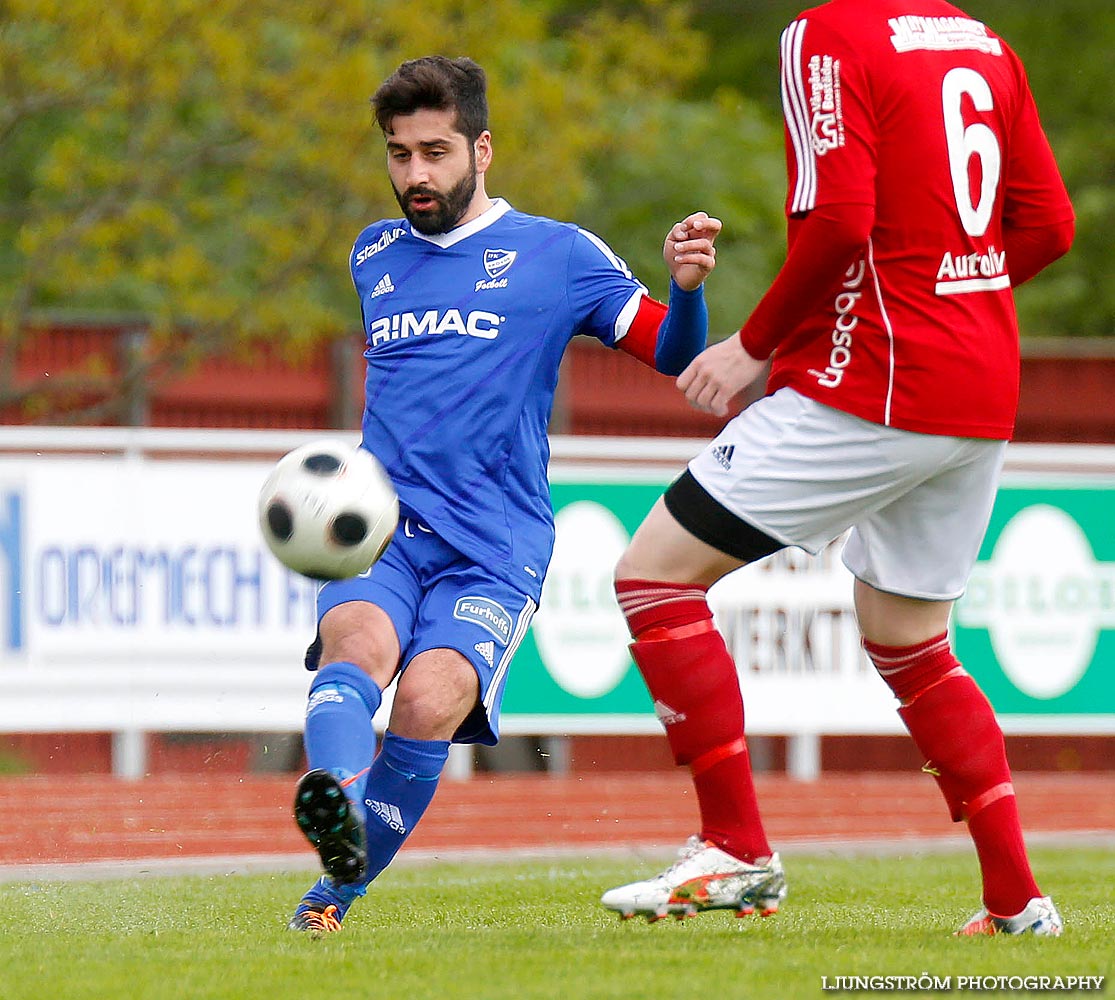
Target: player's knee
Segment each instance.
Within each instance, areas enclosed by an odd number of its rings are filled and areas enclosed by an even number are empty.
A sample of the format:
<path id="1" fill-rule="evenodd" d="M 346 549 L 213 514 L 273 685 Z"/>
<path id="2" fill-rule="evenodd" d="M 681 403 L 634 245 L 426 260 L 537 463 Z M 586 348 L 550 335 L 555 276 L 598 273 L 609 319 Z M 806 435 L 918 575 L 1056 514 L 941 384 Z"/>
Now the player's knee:
<path id="1" fill-rule="evenodd" d="M 616 564 L 613 574 L 613 590 L 618 593 L 623 582 L 632 579 L 640 578 L 635 569 L 633 561 L 630 557 L 628 548 L 620 557 Z"/>
<path id="2" fill-rule="evenodd" d="M 613 574 L 613 587 L 617 593 L 630 581 L 661 581 L 665 583 L 689 586 L 700 585 L 707 575 L 704 566 L 700 566 L 696 572 L 684 559 L 672 560 L 664 558 L 665 545 L 656 542 L 654 538 L 636 537 L 617 561 Z"/>
<path id="3" fill-rule="evenodd" d="M 662 554 L 664 547 L 659 538 L 654 525 L 649 518 L 640 527 L 630 541 L 617 561 L 613 575 L 616 581 L 635 579 L 659 579 L 668 578 L 673 568 L 663 562 Z"/>
<path id="4" fill-rule="evenodd" d="M 351 602 L 330 610 L 319 623 L 319 637 L 322 644 L 318 663 L 347 662 L 355 664 L 367 673 L 382 687 L 389 683 L 394 675 L 399 660 L 399 643 L 389 618 L 379 608 L 360 602 Z"/>
<path id="5" fill-rule="evenodd" d="M 419 739 L 450 739 L 475 706 L 479 697 L 479 680 L 475 670 L 465 657 L 450 650 L 437 650 L 416 658 L 400 676 L 393 704 L 390 728 L 401 735 Z"/>
<path id="6" fill-rule="evenodd" d="M 638 528 L 617 562 L 614 575 L 617 580 L 673 580 L 679 582 L 688 582 L 688 564 L 691 560 L 678 525 L 659 499 Z"/>

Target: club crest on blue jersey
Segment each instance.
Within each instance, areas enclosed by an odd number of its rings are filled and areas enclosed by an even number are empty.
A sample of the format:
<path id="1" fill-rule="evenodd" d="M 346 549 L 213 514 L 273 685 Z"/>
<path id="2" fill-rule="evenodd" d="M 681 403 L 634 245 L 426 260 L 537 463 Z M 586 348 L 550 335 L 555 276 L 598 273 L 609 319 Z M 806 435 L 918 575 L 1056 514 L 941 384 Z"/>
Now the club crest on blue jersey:
<path id="1" fill-rule="evenodd" d="M 453 613 L 455 619 L 476 623 L 493 635 L 505 646 L 509 643 L 512 631 L 512 617 L 498 602 L 481 596 L 467 596 L 457 600 Z"/>
<path id="2" fill-rule="evenodd" d="M 483 261 L 486 272 L 490 278 L 496 278 L 508 271 L 517 258 L 517 251 L 501 249 L 485 249 L 483 257 Z"/>

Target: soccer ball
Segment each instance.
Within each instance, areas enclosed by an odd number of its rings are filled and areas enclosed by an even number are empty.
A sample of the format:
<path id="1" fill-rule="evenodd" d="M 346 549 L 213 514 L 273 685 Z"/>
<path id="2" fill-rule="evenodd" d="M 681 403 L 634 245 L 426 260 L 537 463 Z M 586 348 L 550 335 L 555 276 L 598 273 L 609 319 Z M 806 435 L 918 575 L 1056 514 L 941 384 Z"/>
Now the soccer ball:
<path id="1" fill-rule="evenodd" d="M 339 580 L 359 576 L 380 558 L 392 537 L 398 523 L 398 499 L 392 483 L 378 460 L 363 448 L 335 440 L 320 440 L 298 447 L 281 458 L 263 484 L 258 502 L 259 526 L 269 548 L 284 565 L 302 575 L 319 580 Z"/>

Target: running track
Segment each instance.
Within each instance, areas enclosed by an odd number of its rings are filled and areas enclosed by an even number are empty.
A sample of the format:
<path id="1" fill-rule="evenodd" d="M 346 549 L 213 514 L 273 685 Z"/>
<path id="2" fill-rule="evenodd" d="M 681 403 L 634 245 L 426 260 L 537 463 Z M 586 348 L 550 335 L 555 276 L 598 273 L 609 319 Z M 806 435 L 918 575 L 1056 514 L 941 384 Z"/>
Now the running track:
<path id="1" fill-rule="evenodd" d="M 80 862 L 195 861 L 264 856 L 312 868 L 317 861 L 289 817 L 294 777 L 168 775 L 130 782 L 103 776 L 0 778 L 0 878 L 19 878 Z M 477 775 L 466 781 L 443 781 L 423 822 L 402 851 L 416 857 L 463 851 L 518 852 L 576 850 L 671 850 L 696 831 L 696 807 L 684 772 L 558 776 Z M 841 775 L 805 784 L 780 776 L 759 775 L 756 782 L 770 839 L 775 846 L 822 849 L 838 844 L 893 849 L 895 844 L 955 843 L 964 830 L 949 822 L 932 780 L 924 775 Z M 1084 838 L 1115 846 L 1115 773 L 1021 773 L 1014 778 L 1024 825 L 1031 843 Z"/>

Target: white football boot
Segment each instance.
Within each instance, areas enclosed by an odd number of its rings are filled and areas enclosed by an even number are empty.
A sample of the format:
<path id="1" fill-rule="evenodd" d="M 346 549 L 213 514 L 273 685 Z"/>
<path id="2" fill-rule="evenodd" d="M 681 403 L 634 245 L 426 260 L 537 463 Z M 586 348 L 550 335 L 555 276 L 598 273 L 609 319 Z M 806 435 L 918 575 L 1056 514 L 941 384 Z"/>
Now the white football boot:
<path id="1" fill-rule="evenodd" d="M 1032 898 L 1027 905 L 1019 914 L 1009 917 L 992 916 L 986 909 L 982 909 L 970 918 L 955 934 L 959 936 L 971 936 L 1005 934 L 1011 935 L 1032 934 L 1040 936 L 1059 936 L 1063 929 L 1063 921 L 1050 896 Z"/>
<path id="2" fill-rule="evenodd" d="M 751 864 L 736 858 L 694 835 L 679 852 L 679 859 L 664 872 L 649 879 L 614 888 L 603 894 L 601 904 L 616 911 L 625 919 L 643 913 L 651 923 L 672 914 L 678 919 L 694 916 L 701 911 L 716 909 L 734 909 L 739 917 L 757 913 L 766 917 L 776 912 L 787 891 L 783 868 L 777 852 L 763 864 Z"/>

